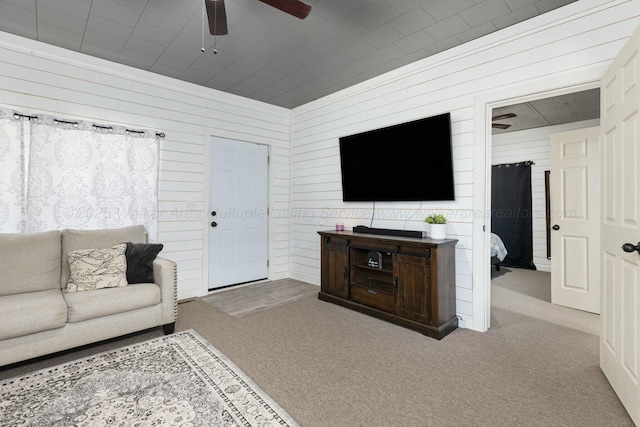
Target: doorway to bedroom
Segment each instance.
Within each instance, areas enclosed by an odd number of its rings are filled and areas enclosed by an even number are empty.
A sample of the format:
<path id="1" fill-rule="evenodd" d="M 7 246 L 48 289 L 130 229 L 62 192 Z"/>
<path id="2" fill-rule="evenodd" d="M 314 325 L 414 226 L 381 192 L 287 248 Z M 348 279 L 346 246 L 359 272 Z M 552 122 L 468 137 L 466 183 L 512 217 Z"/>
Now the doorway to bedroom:
<path id="1" fill-rule="evenodd" d="M 498 259 L 492 258 L 491 277 L 492 301 L 501 294 L 501 290 L 494 291 L 494 286 L 509 286 L 508 292 L 515 292 L 522 297 L 551 305 L 552 266 L 550 249 L 553 213 L 550 208 L 551 135 L 599 125 L 599 88 L 588 90 L 500 107 L 492 109 L 491 158 L 492 171 L 487 173 L 487 179 L 491 182 L 492 238 L 491 255 L 496 254 L 496 240 L 504 246 L 508 255 L 499 254 L 504 261 L 497 265 Z M 494 188 L 495 177 L 505 179 L 507 183 Z M 515 194 L 501 194 L 505 192 L 512 192 Z"/>

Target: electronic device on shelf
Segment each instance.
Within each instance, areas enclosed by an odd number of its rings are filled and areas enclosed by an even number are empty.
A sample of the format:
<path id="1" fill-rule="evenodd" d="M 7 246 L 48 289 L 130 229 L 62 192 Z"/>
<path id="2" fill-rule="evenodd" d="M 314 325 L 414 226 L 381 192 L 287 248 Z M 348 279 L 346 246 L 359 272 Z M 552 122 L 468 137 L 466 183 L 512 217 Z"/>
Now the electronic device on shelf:
<path id="1" fill-rule="evenodd" d="M 353 226 L 353 233 L 369 234 L 388 235 L 394 236 L 411 237 L 422 238 L 424 234 L 420 231 L 410 230 L 384 229 L 385 228 L 376 228 L 368 227 L 363 225 Z"/>
<path id="2" fill-rule="evenodd" d="M 381 269 L 382 267 L 382 253 L 378 251 L 372 250 L 367 253 L 367 266 L 373 268 Z"/>

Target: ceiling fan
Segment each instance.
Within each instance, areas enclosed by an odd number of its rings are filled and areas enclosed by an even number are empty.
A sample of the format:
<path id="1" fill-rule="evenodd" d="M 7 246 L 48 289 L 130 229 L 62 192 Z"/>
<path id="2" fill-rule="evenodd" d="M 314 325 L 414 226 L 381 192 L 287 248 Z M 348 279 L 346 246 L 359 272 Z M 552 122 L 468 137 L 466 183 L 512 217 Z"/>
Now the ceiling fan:
<path id="1" fill-rule="evenodd" d="M 492 127 L 495 128 L 499 129 L 503 129 L 503 130 L 508 128 L 512 126 L 510 124 L 496 123 L 495 122 L 495 121 L 508 119 L 511 118 L 517 117 L 518 116 L 514 113 L 507 113 L 505 114 L 504 114 L 492 117 Z"/>
<path id="2" fill-rule="evenodd" d="M 228 34 L 226 14 L 224 0 L 205 0 L 207 14 L 210 34 L 215 36 Z M 299 0 L 258 0 L 296 17 L 302 19 L 307 17 L 311 9 L 310 5 Z"/>

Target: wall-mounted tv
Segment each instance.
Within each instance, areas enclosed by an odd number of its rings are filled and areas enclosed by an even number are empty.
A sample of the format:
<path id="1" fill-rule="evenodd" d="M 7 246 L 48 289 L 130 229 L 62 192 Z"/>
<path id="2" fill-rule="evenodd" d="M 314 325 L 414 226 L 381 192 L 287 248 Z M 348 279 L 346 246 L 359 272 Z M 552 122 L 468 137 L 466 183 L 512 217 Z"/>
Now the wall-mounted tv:
<path id="1" fill-rule="evenodd" d="M 454 188 L 450 112 L 431 117 L 339 138 L 343 202 L 379 201 L 441 201 L 454 200 Z"/>

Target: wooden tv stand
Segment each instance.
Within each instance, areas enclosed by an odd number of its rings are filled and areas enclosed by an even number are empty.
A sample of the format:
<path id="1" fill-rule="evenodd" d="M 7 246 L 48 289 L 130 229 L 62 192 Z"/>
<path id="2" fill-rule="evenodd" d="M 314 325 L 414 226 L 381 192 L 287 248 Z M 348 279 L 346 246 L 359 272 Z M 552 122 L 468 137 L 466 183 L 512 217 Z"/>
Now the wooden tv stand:
<path id="1" fill-rule="evenodd" d="M 441 339 L 457 327 L 455 288 L 455 245 L 458 241 L 453 239 L 440 240 L 354 233 L 350 231 L 320 231 L 321 240 L 321 290 L 318 296 L 320 300 L 331 302 L 417 331 L 434 338 Z"/>

